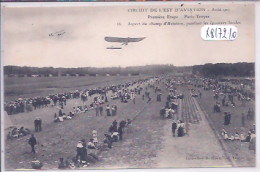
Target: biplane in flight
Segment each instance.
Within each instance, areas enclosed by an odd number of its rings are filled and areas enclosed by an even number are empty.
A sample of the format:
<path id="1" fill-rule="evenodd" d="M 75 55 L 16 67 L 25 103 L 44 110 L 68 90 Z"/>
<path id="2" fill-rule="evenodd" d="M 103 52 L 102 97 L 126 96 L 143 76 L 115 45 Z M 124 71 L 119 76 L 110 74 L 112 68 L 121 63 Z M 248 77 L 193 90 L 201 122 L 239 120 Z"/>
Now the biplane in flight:
<path id="1" fill-rule="evenodd" d="M 128 38 L 116 37 L 105 37 L 105 39 L 104 37 L 105 41 L 109 42 L 120 43 L 123 45 L 128 45 L 128 43 L 137 42 L 139 42 L 143 40 L 144 39 L 146 38 L 144 37 L 137 38 L 133 38 L 127 37 Z M 123 49 L 120 47 L 107 47 L 107 49 Z"/>

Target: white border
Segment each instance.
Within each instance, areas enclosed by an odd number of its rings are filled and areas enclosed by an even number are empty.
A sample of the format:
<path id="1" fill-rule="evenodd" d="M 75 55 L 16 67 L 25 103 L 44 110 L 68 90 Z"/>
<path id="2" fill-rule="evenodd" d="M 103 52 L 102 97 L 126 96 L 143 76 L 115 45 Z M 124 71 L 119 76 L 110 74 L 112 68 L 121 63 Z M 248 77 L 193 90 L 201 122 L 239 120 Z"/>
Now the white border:
<path id="1" fill-rule="evenodd" d="M 157 2 L 159 1 L 153 2 L 147 2 L 38 2 L 20 3 L 14 2 L 10 3 L 6 2 L 7 3 L 1 3 L 0 15 L 1 19 L 1 27 L 3 23 L 2 18 L 2 10 L 1 10 L 4 6 L 7 7 L 17 8 L 22 7 L 67 7 L 71 6 L 75 7 L 80 6 L 126 6 L 131 5 L 135 6 L 142 5 L 159 5 L 182 4 L 199 4 L 197 3 L 206 4 L 237 4 L 243 4 L 249 2 L 234 2 L 230 1 L 226 2 L 205 2 L 201 1 L 193 2 Z M 255 60 L 256 64 L 255 68 L 256 88 L 256 123 L 260 125 L 260 119 L 258 115 L 260 111 L 260 102 L 259 104 L 260 96 L 259 91 L 260 79 L 259 81 L 260 73 L 260 29 L 260 0 L 255 2 L 250 2 L 255 4 Z M 242 171 L 240 172 L 249 171 L 259 171 L 260 160 L 257 155 L 260 155 L 259 145 L 259 139 L 257 139 L 256 162 L 257 168 L 194 168 L 181 168 L 175 169 L 177 168 L 167 169 L 121 169 L 115 171 L 125 171 L 129 172 L 136 171 L 136 172 L 143 171 L 157 172 L 158 171 L 162 172 L 177 171 L 203 171 L 201 172 L 216 171 Z M 1 114 L 3 114 L 3 102 L 4 104 L 3 97 L 3 70 L 2 66 L 3 62 L 3 37 L 2 28 L 0 37 L 1 39 L 1 46 L 0 48 L 1 52 L 0 56 L 1 74 Z M 4 151 L 3 153 L 4 147 L 4 137 L 5 137 L 1 131 L 1 166 L 1 170 L 4 171 Z M 4 115 L 1 115 L 1 130 L 4 131 L 3 121 Z M 260 126 L 256 125 L 257 133 L 257 138 L 259 134 L 259 127 Z M 89 172 L 96 171 L 104 171 L 102 170 L 85 170 Z M 72 170 L 63 170 L 66 171 L 74 171 Z M 84 169 L 79 171 L 85 171 Z M 106 171 L 112 171 L 111 169 Z M 47 171 L 52 171 L 51 169 Z"/>
<path id="2" fill-rule="evenodd" d="M 29 2 L 25 3 L 21 2 L 14 2 L 10 3 L 6 2 L 2 3 L 2 6 L 17 8 L 18 7 L 69 7 L 88 6 L 127 6 L 132 5 L 136 6 L 143 5 L 164 5 L 183 4 L 220 4 L 218 5 L 225 4 L 233 4 L 258 3 L 258 1 L 252 1 L 248 0 L 250 1 L 229 1 L 225 2 L 221 1 L 222 2 L 216 1 L 195 1 L 191 2 L 187 1 L 150 1 L 142 2 L 144 1 L 138 2 L 112 2 Z"/>

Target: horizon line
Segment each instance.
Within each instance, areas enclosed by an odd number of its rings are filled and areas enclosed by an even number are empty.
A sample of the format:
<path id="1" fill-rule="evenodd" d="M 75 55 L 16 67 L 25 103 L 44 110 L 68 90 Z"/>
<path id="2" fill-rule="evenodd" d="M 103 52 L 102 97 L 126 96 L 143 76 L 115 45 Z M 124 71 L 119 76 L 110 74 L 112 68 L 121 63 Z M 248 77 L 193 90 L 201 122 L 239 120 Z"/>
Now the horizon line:
<path id="1" fill-rule="evenodd" d="M 198 64 L 183 66 L 176 66 L 173 64 L 149 64 L 143 65 L 127 66 L 123 66 L 125 67 L 118 65 L 120 66 L 112 66 L 96 67 L 92 66 L 78 67 L 60 67 L 46 66 L 42 67 L 38 66 L 29 66 L 23 65 L 25 66 L 11 65 L 3 65 L 3 67 L 13 66 L 16 67 L 23 67 L 40 68 L 56 68 L 54 69 L 63 68 L 127 68 L 136 67 L 153 66 L 169 66 L 178 67 L 176 68 L 181 67 L 190 67 L 203 65 L 210 64 L 230 64 L 247 63 L 256 63 L 254 62 L 236 62 L 232 63 L 228 62 L 218 62 L 216 63 L 210 63 Z"/>

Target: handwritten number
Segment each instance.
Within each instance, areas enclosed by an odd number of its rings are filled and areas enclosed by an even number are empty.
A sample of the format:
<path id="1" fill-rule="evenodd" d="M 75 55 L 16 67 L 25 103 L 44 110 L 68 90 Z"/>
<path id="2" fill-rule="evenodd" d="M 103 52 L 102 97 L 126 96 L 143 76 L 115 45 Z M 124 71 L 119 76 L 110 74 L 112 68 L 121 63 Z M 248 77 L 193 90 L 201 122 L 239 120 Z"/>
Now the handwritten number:
<path id="1" fill-rule="evenodd" d="M 214 29 L 211 29 L 211 38 L 214 38 Z"/>
<path id="2" fill-rule="evenodd" d="M 233 32 L 232 35 L 233 38 L 236 38 L 237 34 L 236 32 Z"/>
<path id="3" fill-rule="evenodd" d="M 226 28 L 223 29 L 224 34 L 222 38 L 223 38 L 227 39 L 226 34 Z"/>
<path id="4" fill-rule="evenodd" d="M 237 36 L 237 32 L 235 28 L 233 27 L 214 26 L 208 26 L 204 32 L 206 33 L 204 33 L 206 37 L 206 39 L 210 39 L 211 41 L 211 39 L 222 40 L 234 40 Z"/>
<path id="5" fill-rule="evenodd" d="M 210 30 L 209 26 L 206 32 L 206 38 L 210 37 L 209 32 L 209 28 Z"/>
<path id="6" fill-rule="evenodd" d="M 230 40 L 231 38 L 232 32 L 232 28 L 230 28 L 229 37 Z"/>

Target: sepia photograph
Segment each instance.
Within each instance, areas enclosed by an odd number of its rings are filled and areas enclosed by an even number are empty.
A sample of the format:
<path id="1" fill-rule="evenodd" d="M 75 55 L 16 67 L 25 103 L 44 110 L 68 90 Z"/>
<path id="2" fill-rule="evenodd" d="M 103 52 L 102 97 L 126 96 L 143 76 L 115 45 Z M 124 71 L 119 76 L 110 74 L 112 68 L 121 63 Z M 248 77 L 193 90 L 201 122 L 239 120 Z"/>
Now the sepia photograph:
<path id="1" fill-rule="evenodd" d="M 2 39 L 2 80 L 3 84 L 1 104 L 2 171 L 25 170 L 137 169 L 180 168 L 215 168 L 256 167 L 255 72 L 255 6 L 253 2 L 199 3 L 140 4 L 134 3 L 122 4 L 114 3 L 65 5 L 48 3 L 44 4 L 20 5 L 6 3 L 1 5 L 2 15 L 1 35 Z"/>

